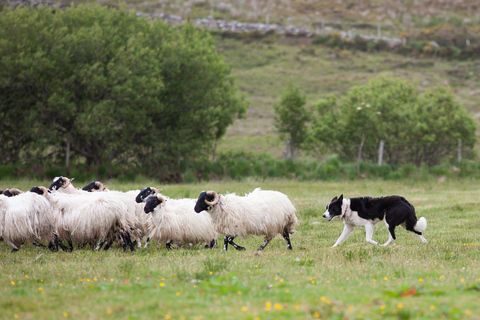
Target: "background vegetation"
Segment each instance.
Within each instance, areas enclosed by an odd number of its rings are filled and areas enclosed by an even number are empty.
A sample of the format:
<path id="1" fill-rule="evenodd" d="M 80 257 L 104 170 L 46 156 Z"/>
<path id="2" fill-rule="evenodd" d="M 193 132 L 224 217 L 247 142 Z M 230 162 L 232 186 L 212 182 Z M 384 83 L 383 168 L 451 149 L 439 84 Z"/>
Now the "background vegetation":
<path id="1" fill-rule="evenodd" d="M 86 161 L 86 166 L 108 164 L 136 168 L 141 166 L 173 168 L 184 158 L 199 158 L 214 152 L 214 142 L 222 136 L 235 117 L 243 115 L 248 104 L 238 93 L 223 58 L 218 55 L 209 34 L 188 24 L 179 29 L 170 26 L 160 20 L 150 21 L 138 19 L 135 13 L 95 5 L 72 7 L 52 12 L 48 7 L 40 8 L 19 7 L 15 10 L 5 9 L 0 16 L 0 38 L 2 42 L 0 49 L 0 111 L 2 128 L 0 150 L 3 164 L 45 159 L 51 163 Z"/>

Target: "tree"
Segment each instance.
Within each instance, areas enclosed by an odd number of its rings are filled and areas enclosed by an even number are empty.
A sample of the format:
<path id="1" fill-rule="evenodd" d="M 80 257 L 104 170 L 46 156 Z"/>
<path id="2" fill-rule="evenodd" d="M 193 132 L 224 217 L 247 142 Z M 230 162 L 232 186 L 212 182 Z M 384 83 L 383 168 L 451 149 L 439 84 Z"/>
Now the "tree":
<path id="1" fill-rule="evenodd" d="M 135 13 L 120 9 L 86 5 L 53 11 L 47 8 L 18 7 L 14 10 L 5 9 L 0 17 L 0 124 L 7 129 L 0 133 L 2 162 L 25 160 L 25 154 L 37 159 L 45 157 L 50 161 L 59 161 L 70 149 L 72 159 L 97 165 L 107 163 L 131 167 L 153 166 L 172 169 L 179 159 L 198 158 L 208 153 L 208 146 L 225 133 L 226 129 L 236 118 L 244 116 L 248 103 L 240 96 L 223 58 L 219 56 L 208 33 L 188 24 L 180 28 L 172 27 L 160 20 L 139 19 Z"/>
<path id="2" fill-rule="evenodd" d="M 289 139 L 290 143 L 290 153 L 293 161 L 295 158 L 297 148 L 301 148 L 307 136 L 307 124 L 309 120 L 308 112 L 305 107 L 306 101 L 306 96 L 300 92 L 300 88 L 292 86 L 283 91 L 283 93 L 280 99 L 280 103 L 275 105 L 274 104 L 275 116 L 275 125 L 279 133 Z"/>
<path id="3" fill-rule="evenodd" d="M 308 145 L 311 150 L 321 150 L 321 145 L 330 146 L 326 150 L 337 152 L 347 161 L 364 160 L 375 162 L 378 156 L 378 148 L 380 141 L 385 141 L 384 158 L 387 163 L 395 165 L 407 163 L 434 165 L 455 154 L 452 149 L 456 147 L 458 139 L 462 139 L 466 148 L 472 148 L 475 140 L 475 121 L 468 114 L 464 107 L 455 101 L 454 95 L 448 87 L 437 87 L 429 89 L 422 94 L 415 88 L 415 84 L 403 79 L 390 77 L 379 77 L 362 86 L 352 87 L 342 99 L 330 96 L 313 106 L 315 114 L 309 134 Z"/>

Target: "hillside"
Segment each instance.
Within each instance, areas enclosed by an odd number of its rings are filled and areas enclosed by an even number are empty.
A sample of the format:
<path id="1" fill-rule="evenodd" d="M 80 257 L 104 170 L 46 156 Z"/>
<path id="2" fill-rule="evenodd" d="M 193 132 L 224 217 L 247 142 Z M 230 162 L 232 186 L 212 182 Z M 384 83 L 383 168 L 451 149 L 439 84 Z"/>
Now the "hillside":
<path id="1" fill-rule="evenodd" d="M 284 143 L 277 138 L 273 122 L 273 104 L 277 103 L 282 90 L 290 83 L 300 86 L 305 93 L 310 104 L 329 93 L 340 94 L 345 92 L 352 86 L 366 83 L 370 78 L 386 74 L 405 78 L 416 83 L 420 90 L 433 85 L 448 85 L 452 87 L 458 99 L 477 120 L 480 115 L 480 91 L 477 86 L 479 80 L 480 61 L 455 61 L 413 58 L 387 52 L 373 54 L 361 52 L 348 52 L 340 56 L 335 54 L 334 50 L 323 46 L 311 45 L 311 38 L 297 38 L 279 37 L 262 41 L 244 41 L 216 37 L 215 41 L 219 51 L 231 67 L 238 86 L 251 103 L 246 118 L 238 120 L 231 126 L 219 145 L 219 151 L 242 148 L 248 150 L 271 153 L 280 156 L 284 151 Z"/>

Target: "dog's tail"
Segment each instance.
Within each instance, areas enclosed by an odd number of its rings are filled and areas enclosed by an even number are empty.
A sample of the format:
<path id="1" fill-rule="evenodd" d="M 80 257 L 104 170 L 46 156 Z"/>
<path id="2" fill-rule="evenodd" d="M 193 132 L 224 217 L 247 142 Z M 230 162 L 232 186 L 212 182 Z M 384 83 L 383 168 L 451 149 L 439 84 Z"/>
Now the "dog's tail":
<path id="1" fill-rule="evenodd" d="M 418 232 L 423 232 L 427 227 L 427 220 L 423 217 L 421 217 L 416 223 L 414 227 L 414 230 Z"/>

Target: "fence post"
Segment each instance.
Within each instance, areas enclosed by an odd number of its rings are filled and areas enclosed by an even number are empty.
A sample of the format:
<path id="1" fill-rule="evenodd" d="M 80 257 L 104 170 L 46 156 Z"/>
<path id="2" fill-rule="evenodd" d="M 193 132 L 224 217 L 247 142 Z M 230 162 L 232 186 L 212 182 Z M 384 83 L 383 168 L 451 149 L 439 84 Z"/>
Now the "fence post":
<path id="1" fill-rule="evenodd" d="M 265 23 L 268 28 L 269 24 L 269 15 L 267 14 L 265 18 L 265 22 L 267 23 Z"/>
<path id="2" fill-rule="evenodd" d="M 378 40 L 380 40 L 382 36 L 381 33 L 381 26 L 379 25 L 377 25 L 377 36 Z"/>
<path id="3" fill-rule="evenodd" d="M 290 158 L 290 140 L 287 140 L 286 143 L 286 160 L 289 160 Z"/>
<path id="4" fill-rule="evenodd" d="M 458 139 L 458 152 L 457 159 L 458 163 L 460 163 L 462 159 L 462 140 L 460 139 Z"/>
<path id="5" fill-rule="evenodd" d="M 65 163 L 67 168 L 69 167 L 70 155 L 70 134 L 67 134 L 66 143 L 66 158 Z"/>
<path id="6" fill-rule="evenodd" d="M 384 143 L 382 139 L 380 142 L 379 148 L 378 161 L 378 166 L 381 166 L 383 161 L 383 155 L 384 147 Z"/>
<path id="7" fill-rule="evenodd" d="M 365 136 L 363 132 L 361 142 L 359 146 L 358 152 L 357 167 L 357 172 L 359 175 L 360 171 L 360 167 L 362 156 L 362 151 L 365 140 Z"/>

